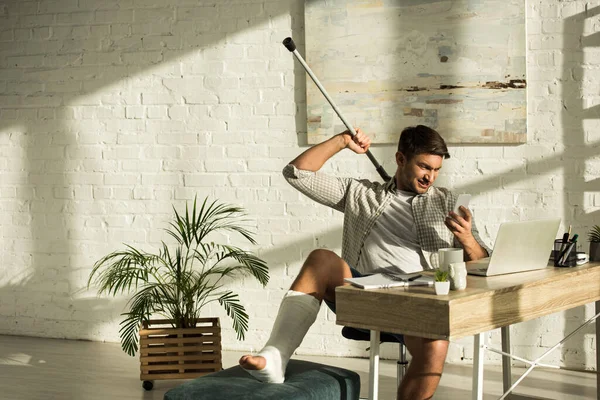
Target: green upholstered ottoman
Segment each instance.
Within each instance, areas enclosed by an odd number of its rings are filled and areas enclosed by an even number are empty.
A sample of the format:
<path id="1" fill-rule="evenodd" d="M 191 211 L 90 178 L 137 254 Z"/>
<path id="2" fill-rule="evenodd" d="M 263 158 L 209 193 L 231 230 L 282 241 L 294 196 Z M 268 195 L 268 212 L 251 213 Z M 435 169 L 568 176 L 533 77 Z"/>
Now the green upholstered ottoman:
<path id="1" fill-rule="evenodd" d="M 345 369 L 299 360 L 290 360 L 286 372 L 285 382 L 281 384 L 261 383 L 238 366 L 230 368 L 194 379 L 166 392 L 163 400 L 234 400 L 238 399 L 251 400 L 359 400 L 360 388 L 360 379 L 357 373 Z"/>

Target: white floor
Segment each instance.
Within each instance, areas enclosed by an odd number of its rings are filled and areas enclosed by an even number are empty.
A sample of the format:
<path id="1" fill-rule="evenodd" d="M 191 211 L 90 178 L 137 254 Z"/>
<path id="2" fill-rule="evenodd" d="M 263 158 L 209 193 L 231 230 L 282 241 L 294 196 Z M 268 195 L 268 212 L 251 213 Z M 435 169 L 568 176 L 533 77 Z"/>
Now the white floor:
<path id="1" fill-rule="evenodd" d="M 138 359 L 127 355 L 121 351 L 119 344 L 7 336 L 0 336 L 0 400 L 17 400 L 58 399 L 62 400 L 149 399 L 161 399 L 166 391 L 184 381 L 156 381 L 153 391 L 147 392 L 141 387 Z M 596 399 L 596 373 L 553 370 L 536 369 L 523 382 L 511 399 L 544 399 L 563 400 Z M 440 386 L 434 398 L 438 400 L 457 399 L 471 399 L 471 366 L 447 364 Z M 362 395 L 366 397 L 368 387 L 368 360 L 355 358 L 307 357 L 296 358 L 352 369 L 361 375 Z M 380 400 L 395 400 L 396 374 L 396 361 L 383 360 L 381 364 L 380 387 Z M 497 399 L 501 394 L 501 372 L 499 367 L 487 367 L 485 371 L 484 399 Z M 223 357 L 224 368 L 235 365 L 241 353 L 235 352 L 224 352 Z M 520 376 L 524 369 L 513 368 L 514 378 Z"/>

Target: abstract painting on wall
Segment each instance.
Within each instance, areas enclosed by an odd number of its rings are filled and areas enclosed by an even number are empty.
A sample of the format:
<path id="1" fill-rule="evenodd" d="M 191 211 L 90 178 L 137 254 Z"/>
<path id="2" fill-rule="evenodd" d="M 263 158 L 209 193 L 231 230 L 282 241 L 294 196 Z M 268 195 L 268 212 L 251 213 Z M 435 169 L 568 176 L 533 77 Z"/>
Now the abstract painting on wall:
<path id="1" fill-rule="evenodd" d="M 421 124 L 437 129 L 449 143 L 526 143 L 526 67 L 525 0 L 469 0 L 455 1 L 421 0 L 315 0 L 305 2 L 306 61 L 350 123 L 369 133 L 375 143 L 396 143 L 403 127 Z M 318 143 L 346 129 L 320 92 L 307 75 L 307 101 L 308 143 Z"/>

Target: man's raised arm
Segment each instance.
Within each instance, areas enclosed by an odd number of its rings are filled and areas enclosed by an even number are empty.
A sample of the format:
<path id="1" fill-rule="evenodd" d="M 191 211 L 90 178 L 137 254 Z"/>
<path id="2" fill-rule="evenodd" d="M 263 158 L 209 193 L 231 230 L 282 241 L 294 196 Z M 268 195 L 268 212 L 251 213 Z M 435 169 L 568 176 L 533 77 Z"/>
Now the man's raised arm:
<path id="1" fill-rule="evenodd" d="M 321 169 L 324 163 L 340 151 L 347 147 L 358 154 L 364 154 L 369 148 L 371 143 L 371 139 L 359 129 L 356 129 L 357 134 L 353 139 L 350 133 L 346 131 L 336 135 L 329 139 L 306 150 L 292 161 L 290 163 L 299 169 L 316 172 Z"/>

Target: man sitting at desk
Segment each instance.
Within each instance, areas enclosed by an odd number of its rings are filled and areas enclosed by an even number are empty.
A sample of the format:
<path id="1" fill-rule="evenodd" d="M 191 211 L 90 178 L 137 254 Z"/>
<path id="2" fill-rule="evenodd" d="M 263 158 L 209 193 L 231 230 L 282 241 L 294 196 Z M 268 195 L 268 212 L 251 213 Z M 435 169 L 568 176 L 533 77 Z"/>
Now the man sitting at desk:
<path id="1" fill-rule="evenodd" d="M 335 287 L 345 284 L 344 278 L 370 273 L 381 266 L 397 266 L 406 273 L 432 269 L 438 266 L 437 250 L 446 247 L 463 247 L 466 261 L 488 257 L 488 249 L 480 239 L 470 211 L 462 206 L 463 217 L 451 212 L 457 199 L 448 189 L 433 187 L 444 158 L 449 158 L 447 147 L 442 137 L 433 129 L 421 125 L 404 129 L 400 137 L 396 157 L 397 169 L 394 177 L 384 184 L 367 180 L 334 177 L 318 172 L 326 161 L 343 149 L 348 148 L 358 154 L 365 153 L 372 142 L 359 128 L 354 138 L 346 131 L 306 150 L 283 169 L 284 176 L 291 185 L 315 201 L 344 213 L 342 257 L 327 249 L 318 249 L 310 253 L 299 274 L 283 299 L 269 339 L 264 348 L 255 356 L 245 355 L 240 360 L 240 365 L 261 381 L 283 383 L 287 362 L 315 320 L 323 299 L 335 312 Z M 413 357 L 398 391 L 398 399 L 414 400 L 431 398 L 439 384 L 448 348 L 448 341 L 406 336 L 402 339 Z"/>

